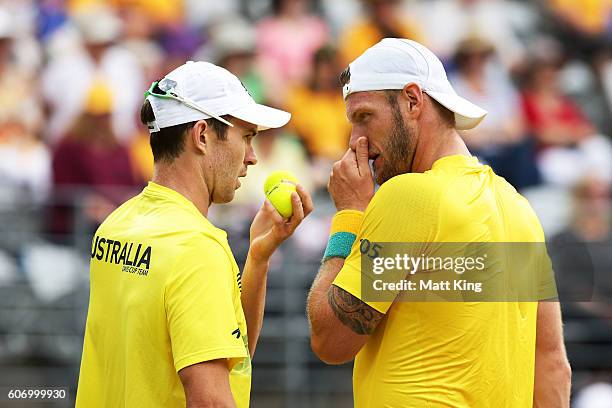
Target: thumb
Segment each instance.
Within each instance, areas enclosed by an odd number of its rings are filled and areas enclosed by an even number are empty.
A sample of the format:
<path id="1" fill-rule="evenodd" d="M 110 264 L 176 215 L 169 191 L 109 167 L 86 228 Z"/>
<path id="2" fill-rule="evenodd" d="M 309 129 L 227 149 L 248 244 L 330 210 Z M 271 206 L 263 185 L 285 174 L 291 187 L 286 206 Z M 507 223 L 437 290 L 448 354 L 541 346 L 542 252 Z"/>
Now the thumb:
<path id="1" fill-rule="evenodd" d="M 274 209 L 273 205 L 271 203 L 268 199 L 265 199 L 263 204 L 262 209 L 265 212 L 272 212 Z"/>
<path id="2" fill-rule="evenodd" d="M 366 137 L 362 137 L 358 139 L 356 149 L 356 155 L 358 170 L 360 175 L 363 176 L 369 171 L 368 148 L 368 141 Z"/>

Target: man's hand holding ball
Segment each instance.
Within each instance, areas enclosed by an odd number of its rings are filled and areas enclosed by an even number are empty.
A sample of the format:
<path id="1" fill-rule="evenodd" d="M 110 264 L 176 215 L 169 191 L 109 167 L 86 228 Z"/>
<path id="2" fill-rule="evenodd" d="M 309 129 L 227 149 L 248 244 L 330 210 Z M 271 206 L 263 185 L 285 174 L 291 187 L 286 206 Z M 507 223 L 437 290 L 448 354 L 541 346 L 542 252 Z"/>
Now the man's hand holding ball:
<path id="1" fill-rule="evenodd" d="M 256 215 L 250 229 L 250 253 L 255 260 L 267 261 L 284 240 L 288 238 L 307 215 L 313 211 L 313 203 L 310 195 L 298 182 L 297 178 L 288 171 L 275 171 L 269 175 L 264 184 L 264 190 L 266 197 L 264 204 Z"/>

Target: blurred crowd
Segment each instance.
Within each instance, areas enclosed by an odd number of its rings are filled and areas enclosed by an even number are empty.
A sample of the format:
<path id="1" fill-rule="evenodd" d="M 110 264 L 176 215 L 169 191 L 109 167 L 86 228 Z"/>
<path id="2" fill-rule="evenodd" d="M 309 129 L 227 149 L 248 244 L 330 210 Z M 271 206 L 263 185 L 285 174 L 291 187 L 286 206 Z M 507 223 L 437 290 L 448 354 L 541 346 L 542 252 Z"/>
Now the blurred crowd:
<path id="1" fill-rule="evenodd" d="M 151 177 L 152 163 L 145 129 L 137 122 L 139 111 L 147 85 L 187 60 L 208 60 L 223 66 L 239 76 L 255 99 L 290 111 L 294 116 L 288 128 L 262 135 L 257 141 L 260 164 L 237 199 L 237 204 L 261 200 L 259 181 L 269 169 L 282 167 L 296 172 L 304 184 L 315 190 L 324 188 L 330 164 L 342 155 L 350 132 L 337 79 L 339 72 L 363 51 L 384 37 L 406 37 L 425 43 L 444 61 L 456 91 L 490 111 L 482 126 L 463 134 L 470 149 L 519 190 L 545 185 L 571 189 L 584 182 L 609 186 L 612 178 L 612 152 L 609 136 L 612 132 L 612 33 L 608 0 L 544 0 L 537 2 L 489 0 L 341 0 L 333 1 L 283 0 L 230 1 L 166 0 L 13 0 L 0 2 L 0 158 L 0 181 L 7 201 L 16 194 L 38 204 L 52 203 L 54 208 L 47 231 L 58 236 L 71 230 L 72 214 L 68 203 L 75 195 L 90 208 L 84 218 L 94 225 Z M 107 186 L 123 186 L 119 193 Z"/>
<path id="2" fill-rule="evenodd" d="M 306 187 L 315 192 L 319 211 L 296 238 L 304 253 L 321 254 L 327 235 L 327 221 L 334 211 L 324 191 L 331 164 L 345 152 L 350 132 L 337 75 L 360 53 L 386 36 L 419 40 L 439 55 L 457 92 L 490 112 L 479 128 L 462 133 L 471 151 L 527 196 L 541 216 L 547 235 L 610 243 L 610 188 L 612 179 L 612 3 L 608 0 L 541 0 L 535 1 L 463 0 L 0 0 L 0 210 L 24 206 L 42 210 L 41 232 L 48 243 L 72 244 L 74 230 L 90 232 L 121 202 L 138 192 L 151 177 L 153 167 L 147 131 L 138 120 L 144 92 L 153 81 L 188 60 L 208 60 L 236 73 L 255 100 L 290 111 L 293 116 L 287 128 L 264 132 L 255 139 L 259 164 L 252 168 L 232 207 L 217 210 L 216 217 L 239 235 L 249 230 L 235 220 L 248 219 L 262 202 L 261 182 L 272 169 L 292 170 Z M 593 312 L 612 318 L 609 307 Z M 230 220 L 223 215 L 232 208 L 240 208 Z"/>
<path id="3" fill-rule="evenodd" d="M 546 184 L 571 189 L 586 181 L 608 186 L 612 178 L 612 150 L 609 136 L 612 132 L 612 27 L 608 0 L 551 0 L 536 2 L 489 0 L 349 0 L 327 1 L 289 0 L 232 1 L 162 0 L 15 0 L 0 2 L 0 90 L 3 102 L 0 108 L 0 178 L 3 188 L 28 197 L 33 203 L 51 203 L 55 206 L 49 232 L 59 235 L 70 230 L 71 214 L 67 201 L 75 194 L 92 209 L 85 215 L 95 224 L 127 196 L 140 188 L 151 177 L 152 163 L 145 129 L 138 123 L 138 114 L 147 85 L 187 60 L 208 60 L 223 66 L 239 76 L 255 99 L 291 111 L 294 117 L 287 128 L 258 137 L 259 169 L 251 179 L 258 181 L 271 168 L 285 168 L 295 171 L 303 183 L 314 190 L 324 188 L 330 163 L 338 159 L 347 147 L 349 128 L 338 83 L 338 73 L 355 57 L 385 36 L 411 38 L 428 45 L 444 62 L 457 92 L 490 111 L 486 121 L 475 130 L 463 133 L 469 148 L 519 190 Z M 259 183 L 254 182 L 238 194 L 237 203 L 260 201 Z M 107 186 L 123 186 L 119 193 Z"/>

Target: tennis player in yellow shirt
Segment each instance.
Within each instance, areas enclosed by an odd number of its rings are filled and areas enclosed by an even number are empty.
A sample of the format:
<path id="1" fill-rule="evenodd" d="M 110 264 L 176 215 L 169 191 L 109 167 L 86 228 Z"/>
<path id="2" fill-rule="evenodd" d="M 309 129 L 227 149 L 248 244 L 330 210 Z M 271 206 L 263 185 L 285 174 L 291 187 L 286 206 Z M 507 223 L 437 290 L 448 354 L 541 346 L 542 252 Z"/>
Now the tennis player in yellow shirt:
<path id="1" fill-rule="evenodd" d="M 544 242 L 544 236 L 539 222 L 526 200 L 504 180 L 470 154 L 457 131 L 471 129 L 484 119 L 486 111 L 457 95 L 448 81 L 443 66 L 437 57 L 421 44 L 405 39 L 384 39 L 353 61 L 341 76 L 347 115 L 352 127 L 349 150 L 333 167 L 328 188 L 338 211 L 332 222 L 330 237 L 323 261 L 309 295 L 308 306 L 312 349 L 325 363 L 340 364 L 355 359 L 353 377 L 355 408 L 507 407 L 568 407 L 571 372 L 564 348 L 559 303 L 539 298 L 531 301 L 441 302 L 370 301 L 362 292 L 363 283 L 368 277 L 361 269 L 361 243 L 390 242 L 438 243 L 493 242 Z M 376 193 L 373 178 L 380 186 Z M 368 160 L 373 160 L 373 176 Z"/>
<path id="2" fill-rule="evenodd" d="M 238 79 L 227 70 L 205 62 L 188 62 L 151 85 L 141 111 L 141 119 L 149 128 L 155 165 L 153 179 L 142 193 L 123 204 L 106 219 L 96 232 L 91 249 L 90 298 L 76 403 L 79 408 L 114 407 L 154 408 L 193 407 L 249 407 L 251 362 L 261 328 L 265 301 L 267 273 L 270 256 L 312 210 L 312 200 L 301 186 L 292 197 L 293 216 L 285 221 L 267 201 L 256 215 L 250 229 L 250 246 L 244 270 L 238 270 L 224 231 L 214 226 L 207 218 L 210 204 L 230 202 L 249 166 L 257 162 L 251 143 L 258 131 L 285 125 L 291 117 L 288 113 L 255 103 Z"/>

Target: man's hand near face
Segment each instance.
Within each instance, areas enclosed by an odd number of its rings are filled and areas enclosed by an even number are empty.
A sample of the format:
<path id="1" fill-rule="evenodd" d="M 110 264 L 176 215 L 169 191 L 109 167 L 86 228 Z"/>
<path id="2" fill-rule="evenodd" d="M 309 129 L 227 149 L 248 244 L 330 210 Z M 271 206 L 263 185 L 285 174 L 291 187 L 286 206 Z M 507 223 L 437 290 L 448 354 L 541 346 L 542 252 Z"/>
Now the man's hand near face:
<path id="1" fill-rule="evenodd" d="M 362 137 L 356 142 L 356 150 L 348 149 L 344 156 L 338 162 L 334 163 L 328 185 L 328 189 L 332 199 L 338 211 L 349 209 L 364 211 L 367 207 L 374 194 L 374 183 L 372 173 L 369 165 L 368 152 L 368 142 L 366 138 Z"/>
<path id="2" fill-rule="evenodd" d="M 327 252 L 309 295 L 307 308 L 311 331 L 311 345 L 316 355 L 328 364 L 340 364 L 353 359 L 385 316 L 343 289 L 332 284 L 344 264 L 345 255 L 332 254 L 327 256 Z M 328 189 L 338 211 L 352 210 L 344 213 L 360 221 L 374 194 L 374 183 L 368 156 L 368 140 L 364 137 L 360 137 L 355 145 L 355 150 L 349 149 L 340 161 L 334 164 L 330 177 Z"/>

